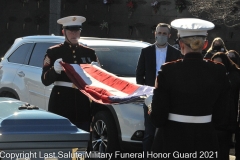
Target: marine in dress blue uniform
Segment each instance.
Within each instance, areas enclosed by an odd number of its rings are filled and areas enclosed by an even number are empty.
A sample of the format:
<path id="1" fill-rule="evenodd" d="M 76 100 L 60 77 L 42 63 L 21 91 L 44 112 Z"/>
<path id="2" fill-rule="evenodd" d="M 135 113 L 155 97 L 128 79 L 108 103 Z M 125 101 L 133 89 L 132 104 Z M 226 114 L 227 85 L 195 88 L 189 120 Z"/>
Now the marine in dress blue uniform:
<path id="1" fill-rule="evenodd" d="M 225 68 L 222 64 L 213 62 L 209 60 L 203 60 L 202 49 L 207 46 L 206 35 L 207 37 L 207 30 L 214 29 L 214 24 L 204 20 L 192 18 L 175 19 L 171 24 L 172 27 L 178 30 L 180 49 L 185 58 L 173 62 L 165 63 L 161 68 L 158 74 L 155 85 L 154 93 L 152 100 L 150 117 L 154 125 L 159 128 L 154 141 L 152 149 L 153 153 L 169 153 L 166 159 L 218 159 L 218 146 L 217 135 L 215 129 L 223 129 L 227 125 L 228 121 L 224 119 L 225 111 L 228 103 L 229 83 Z M 164 158 L 159 156 L 157 159 Z"/>
<path id="2" fill-rule="evenodd" d="M 65 36 L 65 41 L 64 43 L 53 46 L 48 49 L 44 59 L 44 64 L 41 78 L 43 84 L 47 86 L 53 84 L 54 84 L 50 97 L 49 102 L 48 109 L 49 111 L 65 117 L 78 127 L 86 131 L 90 131 L 91 114 L 90 109 L 90 102 L 88 97 L 87 97 L 77 89 L 62 69 L 62 67 L 59 62 L 61 61 L 66 63 L 73 64 L 83 64 L 90 63 L 94 61 L 97 62 L 98 60 L 94 50 L 78 43 L 78 39 L 80 38 L 80 34 L 82 26 L 82 23 L 86 20 L 85 17 L 77 16 L 70 16 L 58 20 L 58 23 L 63 25 L 63 29 L 62 31 Z"/>

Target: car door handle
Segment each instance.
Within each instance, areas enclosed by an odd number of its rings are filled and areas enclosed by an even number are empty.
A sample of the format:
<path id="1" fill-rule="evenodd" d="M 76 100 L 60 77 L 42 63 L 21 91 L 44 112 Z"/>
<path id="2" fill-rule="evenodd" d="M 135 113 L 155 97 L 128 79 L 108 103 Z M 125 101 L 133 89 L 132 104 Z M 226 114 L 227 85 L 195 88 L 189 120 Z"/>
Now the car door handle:
<path id="1" fill-rule="evenodd" d="M 19 71 L 21 72 L 18 72 L 18 74 L 20 77 L 24 77 L 25 75 L 23 71 Z"/>

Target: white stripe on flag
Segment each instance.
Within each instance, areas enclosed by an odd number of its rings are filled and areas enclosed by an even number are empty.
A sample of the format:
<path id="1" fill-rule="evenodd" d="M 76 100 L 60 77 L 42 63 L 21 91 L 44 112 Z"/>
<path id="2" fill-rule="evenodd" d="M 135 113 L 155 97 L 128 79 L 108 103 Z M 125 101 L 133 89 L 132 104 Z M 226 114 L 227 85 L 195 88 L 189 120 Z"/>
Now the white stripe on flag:
<path id="1" fill-rule="evenodd" d="M 114 95 L 121 96 L 125 96 L 129 95 L 125 93 L 118 90 L 107 85 L 103 83 L 102 83 L 94 78 L 86 72 L 77 64 L 71 64 L 74 69 L 81 77 L 85 82 L 87 85 L 92 86 L 93 86 L 105 89 L 106 90 L 112 94 Z M 98 69 L 101 69 L 99 66 Z M 91 67 L 95 67 L 97 66 L 93 66 Z M 105 73 L 105 70 L 101 70 L 104 71 Z M 107 72 L 108 74 L 110 73 L 108 72 Z"/>

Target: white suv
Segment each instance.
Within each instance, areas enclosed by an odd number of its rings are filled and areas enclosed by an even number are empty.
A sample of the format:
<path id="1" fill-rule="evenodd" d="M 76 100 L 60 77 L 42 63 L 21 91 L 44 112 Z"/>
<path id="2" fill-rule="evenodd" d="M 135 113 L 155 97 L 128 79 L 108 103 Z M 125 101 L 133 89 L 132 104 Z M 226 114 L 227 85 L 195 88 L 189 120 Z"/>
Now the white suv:
<path id="1" fill-rule="evenodd" d="M 41 81 L 41 75 L 42 71 L 43 59 L 47 49 L 51 46 L 64 42 L 64 37 L 60 36 L 29 36 L 27 37 L 17 38 L 14 43 L 4 56 L 0 64 L 0 96 L 14 98 L 37 106 L 43 109 L 47 110 L 49 98 L 53 85 L 48 86 L 44 86 Z M 94 118 L 92 139 L 93 149 L 102 152 L 110 152 L 122 149 L 129 151 L 142 151 L 142 141 L 144 133 L 144 119 L 142 103 L 137 103 L 113 105 L 104 105 L 93 103 L 92 106 Z M 151 44 L 133 40 L 111 39 L 81 37 L 79 43 L 86 45 L 95 50 L 103 69 L 130 80 L 135 83 L 135 72 L 138 59 L 142 48 L 149 46 Z"/>

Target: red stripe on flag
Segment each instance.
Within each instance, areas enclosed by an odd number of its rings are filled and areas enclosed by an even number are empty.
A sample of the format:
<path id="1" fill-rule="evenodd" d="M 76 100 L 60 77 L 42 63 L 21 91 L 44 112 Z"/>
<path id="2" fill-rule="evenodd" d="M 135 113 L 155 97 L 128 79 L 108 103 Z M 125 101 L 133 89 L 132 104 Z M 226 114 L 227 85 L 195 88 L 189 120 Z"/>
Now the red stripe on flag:
<path id="1" fill-rule="evenodd" d="M 76 73 L 76 72 L 72 66 L 66 63 L 61 63 L 64 68 L 65 72 L 69 78 L 72 82 L 72 83 L 76 85 L 80 91 L 94 101 L 103 104 L 108 104 L 112 103 L 109 99 L 109 98 L 107 97 L 112 96 L 112 94 L 106 90 L 101 88 L 90 86 L 89 87 L 81 77 L 80 75 Z"/>
<path id="2" fill-rule="evenodd" d="M 104 83 L 104 84 L 116 89 L 127 94 L 131 94 L 138 89 L 139 86 L 131 83 L 127 81 L 121 79 L 116 76 L 109 74 L 100 70 L 95 67 L 91 67 L 91 65 L 87 64 L 80 64 L 80 65 L 84 70 L 86 72 L 94 78 L 100 82 Z"/>

